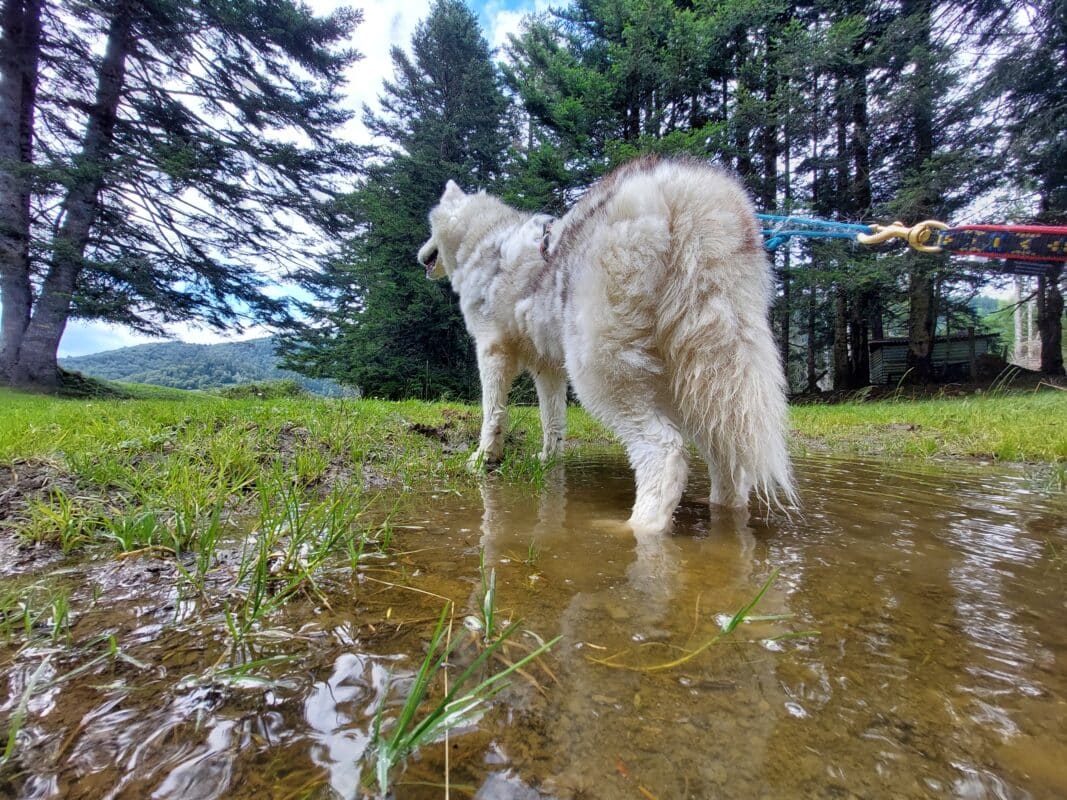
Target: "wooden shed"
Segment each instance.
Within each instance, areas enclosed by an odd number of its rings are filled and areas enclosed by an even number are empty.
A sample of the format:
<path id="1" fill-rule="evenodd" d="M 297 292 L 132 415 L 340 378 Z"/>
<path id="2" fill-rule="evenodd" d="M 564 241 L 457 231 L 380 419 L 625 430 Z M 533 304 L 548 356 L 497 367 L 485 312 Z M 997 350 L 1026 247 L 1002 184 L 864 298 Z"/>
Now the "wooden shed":
<path id="1" fill-rule="evenodd" d="M 935 379 L 942 381 L 963 381 L 971 379 L 972 362 L 986 353 L 996 352 L 998 341 L 997 334 L 975 334 L 963 333 L 935 339 L 932 352 L 932 357 Z M 869 344 L 870 360 L 870 380 L 872 384 L 881 385 L 899 382 L 907 371 L 908 338 L 902 337 L 871 340 Z"/>

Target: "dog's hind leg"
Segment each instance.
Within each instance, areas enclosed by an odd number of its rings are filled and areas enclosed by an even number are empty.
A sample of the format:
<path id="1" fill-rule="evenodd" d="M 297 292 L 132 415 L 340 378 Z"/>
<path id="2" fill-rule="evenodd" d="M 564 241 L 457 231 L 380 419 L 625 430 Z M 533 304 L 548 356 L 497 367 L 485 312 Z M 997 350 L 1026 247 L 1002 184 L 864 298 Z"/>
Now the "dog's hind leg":
<path id="1" fill-rule="evenodd" d="M 709 501 L 711 505 L 729 508 L 743 508 L 747 506 L 752 484 L 743 466 L 735 459 L 728 458 L 723 448 L 709 445 L 701 441 L 701 437 L 695 437 L 698 447 L 707 464 L 710 483 Z"/>
<path id="2" fill-rule="evenodd" d="M 671 415 L 666 413 L 657 386 L 662 383 L 662 376 L 653 371 L 643 372 L 624 370 L 604 370 L 594 377 L 587 373 L 574 383 L 582 403 L 624 443 L 635 476 L 636 497 L 629 523 L 635 533 L 658 533 L 669 529 L 673 513 L 681 498 L 688 477 L 688 462 L 685 441 L 678 425 Z"/>
<path id="3" fill-rule="evenodd" d="M 548 462 L 562 455 L 566 424 L 566 401 L 567 381 L 565 371 L 546 367 L 533 370 L 533 378 L 537 392 L 543 437 L 543 444 L 540 456 L 541 462 Z"/>
<path id="4" fill-rule="evenodd" d="M 504 345 L 496 342 L 478 346 L 477 356 L 482 394 L 483 417 L 479 445 L 467 462 L 471 469 L 478 469 L 486 463 L 499 461 L 503 454 L 503 443 L 507 420 L 507 399 L 509 390 L 517 368 L 517 358 Z"/>
<path id="5" fill-rule="evenodd" d="M 669 528 L 672 516 L 685 488 L 688 474 L 688 463 L 685 442 L 679 429 L 669 418 L 655 410 L 648 410 L 633 417 L 625 427 L 629 429 L 625 435 L 621 434 L 635 475 L 636 497 L 629 523 L 636 533 L 663 532 Z"/>

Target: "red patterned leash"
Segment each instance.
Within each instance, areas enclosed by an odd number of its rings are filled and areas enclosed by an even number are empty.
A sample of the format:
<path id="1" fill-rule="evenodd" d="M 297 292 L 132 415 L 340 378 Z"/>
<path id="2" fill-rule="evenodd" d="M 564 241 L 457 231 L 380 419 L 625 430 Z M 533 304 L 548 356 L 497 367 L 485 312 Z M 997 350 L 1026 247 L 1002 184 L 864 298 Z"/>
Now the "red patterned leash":
<path id="1" fill-rule="evenodd" d="M 898 222 L 888 226 L 871 225 L 873 233 L 856 235 L 857 241 L 864 244 L 875 244 L 898 238 L 903 239 L 915 250 L 926 253 L 945 253 L 989 258 L 1041 262 L 1067 262 L 1067 226 L 1015 225 L 990 225 L 980 224 L 951 227 L 939 221 L 928 220 L 909 227 Z"/>

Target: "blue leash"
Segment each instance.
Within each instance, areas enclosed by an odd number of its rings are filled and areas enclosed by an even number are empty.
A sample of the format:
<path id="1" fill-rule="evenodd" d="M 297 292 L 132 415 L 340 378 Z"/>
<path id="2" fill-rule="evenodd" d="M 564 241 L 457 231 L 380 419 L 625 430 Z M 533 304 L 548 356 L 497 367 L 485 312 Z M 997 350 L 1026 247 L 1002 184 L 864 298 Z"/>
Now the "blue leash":
<path id="1" fill-rule="evenodd" d="M 771 223 L 773 227 L 762 228 L 761 233 L 766 238 L 765 247 L 772 251 L 793 237 L 855 240 L 858 234 L 873 234 L 874 230 L 871 226 L 851 223 L 845 223 L 799 217 L 764 214 L 755 215 L 763 223 Z M 803 227 L 786 227 L 788 226 L 805 226 Z"/>

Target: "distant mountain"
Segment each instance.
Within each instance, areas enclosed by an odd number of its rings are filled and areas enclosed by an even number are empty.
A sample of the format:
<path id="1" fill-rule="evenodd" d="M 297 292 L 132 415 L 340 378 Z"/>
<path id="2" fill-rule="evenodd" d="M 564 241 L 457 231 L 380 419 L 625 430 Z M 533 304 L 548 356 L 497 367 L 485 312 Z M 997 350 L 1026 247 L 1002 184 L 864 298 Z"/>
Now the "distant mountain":
<path id="1" fill-rule="evenodd" d="M 295 379 L 311 393 L 329 396 L 351 395 L 355 392 L 332 381 L 307 378 L 298 374 L 277 368 L 278 359 L 273 353 L 273 341 L 270 337 L 239 342 L 204 345 L 173 342 L 143 344 L 84 356 L 59 359 L 63 368 L 97 378 L 186 389 L 211 389 L 255 382 Z"/>

